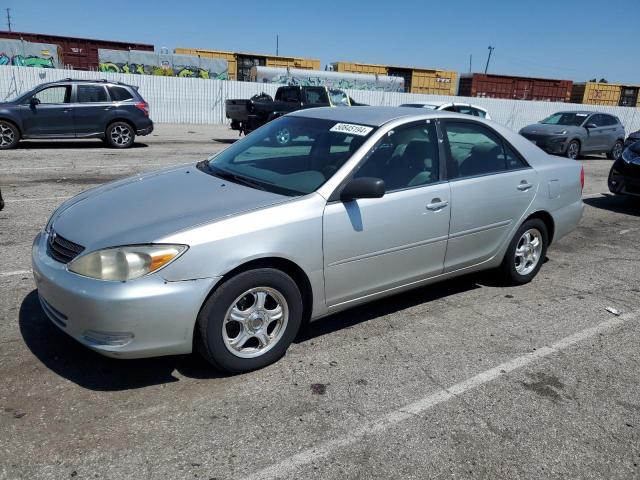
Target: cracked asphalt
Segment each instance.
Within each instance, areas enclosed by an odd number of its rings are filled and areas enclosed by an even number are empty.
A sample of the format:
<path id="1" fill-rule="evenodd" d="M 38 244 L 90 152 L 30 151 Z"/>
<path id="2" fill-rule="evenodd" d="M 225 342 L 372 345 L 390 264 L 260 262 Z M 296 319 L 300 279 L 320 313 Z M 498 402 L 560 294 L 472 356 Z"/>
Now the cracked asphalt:
<path id="1" fill-rule="evenodd" d="M 221 376 L 196 355 L 125 361 L 104 358 L 75 343 L 49 322 L 39 307 L 30 268 L 30 243 L 56 206 L 68 197 L 97 184 L 168 165 L 196 162 L 225 147 L 237 136 L 223 126 L 159 125 L 152 136 L 139 138 L 136 147 L 123 152 L 103 148 L 100 142 L 28 142 L 15 151 L 0 153 L 0 187 L 7 203 L 0 220 L 0 479 L 82 479 L 381 478 L 640 478 L 640 272 L 637 247 L 640 230 L 640 202 L 603 194 L 611 161 L 596 157 L 583 159 L 586 175 L 584 218 L 578 229 L 552 246 L 540 274 L 529 285 L 506 288 L 495 281 L 490 273 L 465 277 L 391 297 L 320 320 L 303 331 L 282 360 L 262 370 L 240 376 Z M 605 310 L 608 306 L 622 312 L 618 318 Z"/>

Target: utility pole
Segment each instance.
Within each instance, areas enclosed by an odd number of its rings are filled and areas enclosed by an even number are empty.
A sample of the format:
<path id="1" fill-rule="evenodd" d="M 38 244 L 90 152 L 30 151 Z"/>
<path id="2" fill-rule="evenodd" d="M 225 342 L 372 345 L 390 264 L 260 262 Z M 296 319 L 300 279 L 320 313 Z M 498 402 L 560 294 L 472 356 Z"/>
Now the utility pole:
<path id="1" fill-rule="evenodd" d="M 12 30 L 11 21 L 10 8 L 6 8 L 7 22 L 8 27 L 8 31 L 11 32 Z"/>
<path id="2" fill-rule="evenodd" d="M 279 56 L 279 35 L 276 35 L 276 56 Z"/>
<path id="3" fill-rule="evenodd" d="M 473 72 L 472 71 L 472 55 L 470 55 L 469 58 L 469 73 Z"/>
<path id="4" fill-rule="evenodd" d="M 488 46 L 489 52 L 486 64 L 484 73 L 486 74 L 487 73 L 490 60 L 492 52 L 496 48 L 492 46 Z"/>

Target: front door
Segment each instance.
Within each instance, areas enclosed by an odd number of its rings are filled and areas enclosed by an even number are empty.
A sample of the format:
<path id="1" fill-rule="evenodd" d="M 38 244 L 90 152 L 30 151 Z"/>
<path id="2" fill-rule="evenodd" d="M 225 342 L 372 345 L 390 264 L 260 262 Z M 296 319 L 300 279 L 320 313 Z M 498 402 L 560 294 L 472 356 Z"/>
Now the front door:
<path id="1" fill-rule="evenodd" d="M 77 84 L 74 107 L 77 137 L 81 137 L 104 133 L 109 120 L 113 114 L 114 107 L 107 93 L 105 86 L 101 85 L 89 85 Z"/>
<path id="2" fill-rule="evenodd" d="M 25 137 L 75 137 L 75 132 L 73 107 L 70 102 L 72 85 L 57 85 L 43 88 L 31 96 L 40 102 L 36 104 L 30 102 L 31 99 L 27 99 L 26 103 L 20 107 L 23 126 L 23 133 Z"/>
<path id="3" fill-rule="evenodd" d="M 498 134 L 484 125 L 471 121 L 443 121 L 446 151 L 448 157 L 447 168 L 451 189 L 451 218 L 448 244 L 444 268 L 445 273 L 457 270 L 487 261 L 494 256 L 524 215 L 534 198 L 538 185 L 537 174 L 509 144 Z"/>
<path id="4" fill-rule="evenodd" d="M 323 229 L 324 266 L 326 301 L 329 307 L 345 303 L 358 298 L 424 279 L 442 273 L 449 226 L 450 199 L 449 184 L 442 181 L 436 129 L 432 121 L 423 121 L 398 128 L 386 135 L 369 153 L 354 177 L 370 177 L 381 178 L 385 181 L 386 193 L 382 198 L 328 203 L 324 212 Z"/>

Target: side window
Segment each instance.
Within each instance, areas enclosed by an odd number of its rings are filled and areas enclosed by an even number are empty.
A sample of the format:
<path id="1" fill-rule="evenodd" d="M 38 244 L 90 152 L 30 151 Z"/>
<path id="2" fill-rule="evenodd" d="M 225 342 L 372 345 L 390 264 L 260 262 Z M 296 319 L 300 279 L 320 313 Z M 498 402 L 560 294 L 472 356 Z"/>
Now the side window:
<path id="1" fill-rule="evenodd" d="M 114 86 L 110 86 L 108 89 L 112 100 L 116 102 L 124 101 L 128 100 L 133 99 L 132 93 L 127 89 L 123 87 Z"/>
<path id="2" fill-rule="evenodd" d="M 71 86 L 56 86 L 43 89 L 33 96 L 33 98 L 37 98 L 41 104 L 60 104 L 69 103 L 70 99 Z"/>
<path id="3" fill-rule="evenodd" d="M 282 96 L 281 101 L 286 102 L 300 102 L 299 90 L 296 88 L 290 88 L 288 89 L 284 89 L 282 93 Z"/>
<path id="4" fill-rule="evenodd" d="M 512 169 L 527 167 L 511 149 L 505 149 L 503 140 L 491 131 L 478 124 L 458 122 L 448 122 L 444 125 L 449 146 L 450 160 L 448 164 L 448 174 L 451 179 L 497 173 Z"/>
<path id="5" fill-rule="evenodd" d="M 618 123 L 616 118 L 610 115 L 602 115 L 602 117 L 604 117 L 606 126 L 616 126 L 617 124 Z"/>
<path id="6" fill-rule="evenodd" d="M 468 106 L 461 105 L 457 107 L 457 111 L 462 114 L 473 115 L 475 115 L 476 110 Z"/>
<path id="7" fill-rule="evenodd" d="M 104 86 L 96 85 L 77 85 L 77 103 L 90 103 L 109 102 L 106 90 Z"/>
<path id="8" fill-rule="evenodd" d="M 603 122 L 602 115 L 598 114 L 593 114 L 587 121 L 587 123 L 590 123 L 595 124 L 596 127 L 600 127 L 603 126 Z"/>
<path id="9" fill-rule="evenodd" d="M 473 107 L 474 115 L 479 117 L 482 118 L 486 118 L 486 112 L 482 110 L 474 108 Z"/>
<path id="10" fill-rule="evenodd" d="M 328 96 L 326 90 L 322 89 L 307 89 L 305 93 L 306 99 L 306 104 L 325 104 L 329 103 Z"/>
<path id="11" fill-rule="evenodd" d="M 365 161 L 356 173 L 354 177 L 372 177 L 384 179 L 387 192 L 425 185 L 439 181 L 440 177 L 437 134 L 433 123 L 429 122 L 402 127 L 390 132 L 371 149 Z"/>
<path id="12" fill-rule="evenodd" d="M 440 109 L 444 111 L 455 112 L 456 111 L 456 107 L 452 105 L 447 107 Z"/>

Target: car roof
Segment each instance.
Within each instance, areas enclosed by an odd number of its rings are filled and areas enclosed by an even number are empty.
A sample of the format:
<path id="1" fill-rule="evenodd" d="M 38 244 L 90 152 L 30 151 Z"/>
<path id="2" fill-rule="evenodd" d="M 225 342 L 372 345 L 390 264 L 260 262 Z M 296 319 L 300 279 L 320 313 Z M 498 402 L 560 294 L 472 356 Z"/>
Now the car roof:
<path id="1" fill-rule="evenodd" d="M 598 111 L 582 110 L 571 110 L 569 111 L 561 111 L 554 113 L 556 114 L 560 113 L 562 114 L 566 113 L 573 114 L 584 114 L 605 113 L 603 112 Z"/>
<path id="2" fill-rule="evenodd" d="M 83 83 L 94 84 L 117 85 L 127 87 L 136 88 L 135 86 L 121 82 L 104 79 L 79 79 L 66 78 L 58 80 L 44 83 L 38 86 L 61 84 L 59 83 Z"/>
<path id="3" fill-rule="evenodd" d="M 416 117 L 423 118 L 427 116 L 441 117 L 443 113 L 450 113 L 448 112 L 423 110 L 416 109 L 415 107 L 389 107 L 367 106 L 355 106 L 353 107 L 325 107 L 299 110 L 288 115 L 301 117 L 321 119 L 379 127 L 393 120 L 408 117 Z"/>

